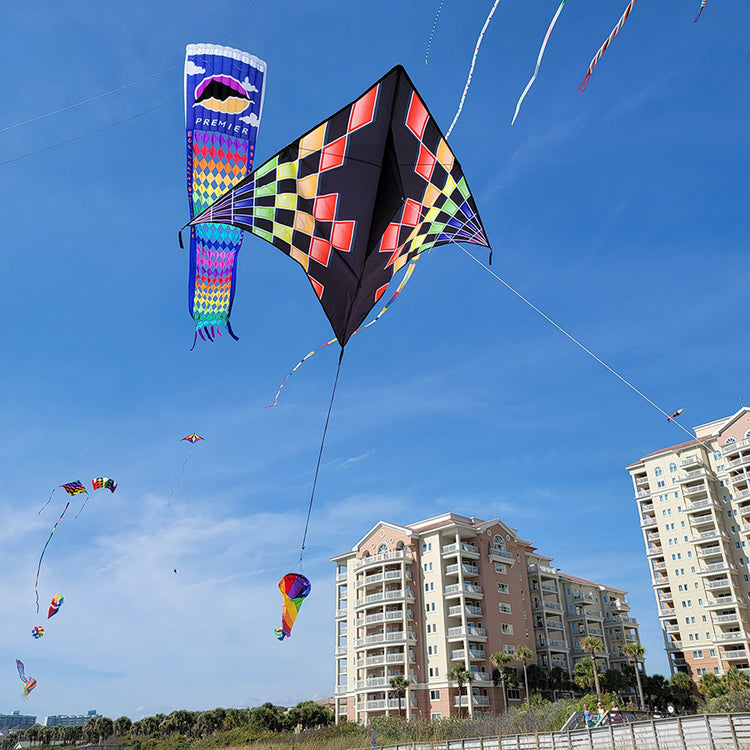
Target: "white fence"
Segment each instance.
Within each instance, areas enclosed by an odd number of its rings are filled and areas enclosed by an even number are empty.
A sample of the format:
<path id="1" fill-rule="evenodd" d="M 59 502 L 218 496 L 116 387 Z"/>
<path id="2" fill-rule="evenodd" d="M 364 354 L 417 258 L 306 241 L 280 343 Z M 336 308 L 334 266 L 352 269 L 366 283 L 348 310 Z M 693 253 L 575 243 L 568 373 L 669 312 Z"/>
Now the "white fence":
<path id="1" fill-rule="evenodd" d="M 381 750 L 750 750 L 750 713 L 732 714 L 700 715 L 640 721 L 631 723 L 615 724 L 595 729 L 581 729 L 564 732 L 463 739 L 429 743 L 413 743 L 385 746 Z"/>

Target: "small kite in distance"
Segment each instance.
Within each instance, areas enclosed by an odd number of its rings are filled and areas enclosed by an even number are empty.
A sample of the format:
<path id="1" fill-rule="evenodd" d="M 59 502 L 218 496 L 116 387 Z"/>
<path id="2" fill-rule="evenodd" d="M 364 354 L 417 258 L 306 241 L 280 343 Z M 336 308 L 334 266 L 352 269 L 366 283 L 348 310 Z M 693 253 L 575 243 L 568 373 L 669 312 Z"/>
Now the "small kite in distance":
<path id="1" fill-rule="evenodd" d="M 200 440 L 201 440 L 205 439 L 194 433 L 183 438 L 182 440 L 188 441 L 192 443 L 193 444 Z"/>
<path id="2" fill-rule="evenodd" d="M 32 628 L 31 633 L 34 638 L 39 639 L 43 637 L 45 633 L 45 628 L 42 626 L 36 626 Z"/>
<path id="3" fill-rule="evenodd" d="M 311 582 L 301 574 L 291 573 L 284 576 L 279 582 L 278 586 L 283 598 L 282 625 L 280 629 L 275 629 L 274 633 L 278 639 L 282 641 L 291 636 L 291 631 L 303 601 L 309 595 L 311 588 Z"/>
<path id="4" fill-rule="evenodd" d="M 16 662 L 19 676 L 24 685 L 23 691 L 24 699 L 28 699 L 30 692 L 35 688 L 37 683 L 35 679 L 33 678 L 26 677 L 24 663 L 17 659 Z"/>
<path id="5" fill-rule="evenodd" d="M 64 597 L 59 594 L 52 596 L 51 603 L 48 612 L 48 619 L 50 618 L 58 612 L 61 606 L 64 601 Z"/>
<path id="6" fill-rule="evenodd" d="M 708 0 L 702 0 L 700 7 L 699 12 L 693 22 L 695 22 L 694 23 L 698 21 L 706 5 L 707 1 Z"/>
<path id="7" fill-rule="evenodd" d="M 117 487 L 117 483 L 112 479 L 105 477 L 100 477 L 92 479 L 92 485 L 94 490 L 103 489 L 108 489 L 112 493 L 114 493 Z"/>
<path id="8" fill-rule="evenodd" d="M 679 416 L 685 412 L 685 408 L 680 408 L 671 415 L 671 416 L 667 417 L 666 421 L 669 422 Z"/>

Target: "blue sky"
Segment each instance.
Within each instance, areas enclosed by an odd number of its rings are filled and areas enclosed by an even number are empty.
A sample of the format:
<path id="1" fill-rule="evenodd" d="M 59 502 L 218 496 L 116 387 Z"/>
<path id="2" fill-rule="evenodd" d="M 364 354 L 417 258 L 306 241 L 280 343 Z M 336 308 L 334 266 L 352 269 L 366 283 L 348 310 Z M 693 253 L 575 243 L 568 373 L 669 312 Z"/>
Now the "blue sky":
<path id="1" fill-rule="evenodd" d="M 331 348 L 313 357 L 291 380 L 277 409 L 264 408 L 298 358 L 331 336 L 327 320 L 296 263 L 255 237 L 243 243 L 232 322 L 239 339 L 195 346 L 187 306 L 187 254 L 177 246 L 177 231 L 187 219 L 181 65 L 188 42 L 228 43 L 268 62 L 268 83 L 255 164 L 351 100 L 396 63 L 404 65 L 444 130 L 452 121 L 489 2 L 445 0 L 426 67 L 423 57 L 438 2 L 226 2 L 100 3 L 84 0 L 71 5 L 21 5 L 6 18 L 0 195 L 3 204 L 2 403 L 4 437 L 0 457 L 0 712 L 82 713 L 91 708 L 112 717 L 274 702 L 287 705 L 333 693 L 333 556 L 349 548 L 380 518 L 403 524 L 448 511 L 504 520 L 567 572 L 627 590 L 653 673 L 667 669 L 627 464 L 655 449 L 686 440 L 685 434 L 453 246 L 428 255 L 388 314 L 347 346 L 319 478 L 304 567 L 314 586 L 288 642 L 272 636 L 281 619 L 277 581 L 296 561 L 337 358 Z M 494 250 L 493 270 L 668 412 L 683 406 L 686 427 L 734 413 L 747 391 L 748 175 L 748 4 L 710 0 L 698 24 L 691 23 L 700 2 L 641 2 L 600 61 L 584 94 L 575 93 L 590 60 L 621 14 L 625 3 L 570 0 L 556 25 L 539 75 L 512 128 L 510 121 L 557 3 L 502 0 L 485 37 L 465 106 L 450 139 L 469 181 Z M 34 577 L 39 553 L 66 496 L 60 490 L 45 513 L 36 515 L 54 485 L 103 475 L 117 479 L 118 491 L 97 493 L 77 520 L 75 499 L 49 546 L 39 582 L 43 610 L 54 593 L 66 596 L 62 611 L 48 622 L 34 612 Z M 137 85 L 14 129 L 8 127 L 172 68 Z M 21 658 L 39 686 L 25 704 L 13 661 Z M 189 448 L 181 437 L 201 433 L 170 501 L 166 502 Z M 36 623 L 49 628 L 41 642 L 29 636 Z M 68 145 L 19 158 L 73 138 Z"/>

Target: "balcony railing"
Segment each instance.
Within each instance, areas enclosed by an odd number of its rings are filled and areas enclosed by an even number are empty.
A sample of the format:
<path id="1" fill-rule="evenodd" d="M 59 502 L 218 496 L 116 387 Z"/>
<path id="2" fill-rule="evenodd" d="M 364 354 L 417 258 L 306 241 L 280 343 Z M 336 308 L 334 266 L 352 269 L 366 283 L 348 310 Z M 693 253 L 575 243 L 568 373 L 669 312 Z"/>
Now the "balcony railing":
<path id="1" fill-rule="evenodd" d="M 743 448 L 750 447 L 750 439 L 746 439 L 742 440 L 729 443 L 725 444 L 722 450 L 724 456 L 737 451 Z"/>
<path id="2" fill-rule="evenodd" d="M 469 660 L 483 660 L 487 659 L 486 652 L 482 649 L 473 649 L 471 648 L 468 650 Z M 466 649 L 459 649 L 451 652 L 451 660 L 455 661 L 464 660 L 466 653 Z"/>
<path id="3" fill-rule="evenodd" d="M 483 590 L 481 586 L 475 584 L 465 583 L 462 586 L 458 584 L 453 584 L 445 587 L 445 596 L 463 592 L 465 593 L 481 595 L 483 594 Z"/>
<path id="4" fill-rule="evenodd" d="M 743 640 L 747 640 L 747 634 L 742 631 L 738 631 L 734 632 L 728 632 L 715 634 L 714 640 L 718 642 L 734 641 Z"/>
<path id="5" fill-rule="evenodd" d="M 472 706 L 490 706 L 490 696 L 472 695 Z M 468 706 L 468 700 L 466 695 L 459 696 L 454 696 L 453 703 L 454 707 L 464 706 Z"/>
<path id="6" fill-rule="evenodd" d="M 393 561 L 412 561 L 412 555 L 410 551 L 406 549 L 402 549 L 377 554 L 364 557 L 355 562 L 353 568 L 357 570 L 363 567 L 375 564 Z"/>
<path id="7" fill-rule="evenodd" d="M 486 629 L 472 626 L 464 628 L 460 627 L 449 628 L 447 632 L 448 637 L 480 637 L 484 638 L 488 635 Z"/>
<path id="8" fill-rule="evenodd" d="M 489 550 L 489 558 L 496 557 L 508 560 L 515 560 L 514 555 L 506 550 L 496 547 L 490 547 Z"/>
<path id="9" fill-rule="evenodd" d="M 448 555 L 460 551 L 473 555 L 479 555 L 480 550 L 477 546 L 466 543 L 462 543 L 458 544 L 454 543 L 442 547 L 442 555 Z"/>

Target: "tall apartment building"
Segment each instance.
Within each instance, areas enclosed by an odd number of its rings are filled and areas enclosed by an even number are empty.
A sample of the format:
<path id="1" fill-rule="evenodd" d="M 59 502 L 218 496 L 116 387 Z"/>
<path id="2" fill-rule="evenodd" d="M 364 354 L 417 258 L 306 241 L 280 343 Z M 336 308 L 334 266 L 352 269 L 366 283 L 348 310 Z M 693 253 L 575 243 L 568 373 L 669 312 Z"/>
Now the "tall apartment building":
<path id="1" fill-rule="evenodd" d="M 748 671 L 750 620 L 748 605 L 750 598 L 750 549 L 747 545 L 750 526 L 750 408 L 744 407 L 733 415 L 694 428 L 696 439 L 653 452 L 626 468 L 632 477 L 658 611 L 671 672 L 685 671 L 695 679 L 706 673 L 722 674 L 732 666 Z"/>
<path id="2" fill-rule="evenodd" d="M 625 592 L 566 575 L 551 566 L 551 558 L 537 554 L 534 546 L 498 519 L 487 521 L 449 513 L 406 526 L 380 521 L 350 551 L 332 558 L 336 565 L 335 719 L 367 723 L 374 716 L 401 713 L 400 701 L 390 690 L 390 678 L 403 674 L 411 684 L 402 710 L 407 717 L 444 718 L 462 713 L 499 712 L 505 708 L 501 689 L 493 685 L 491 655 L 500 650 L 512 655 L 520 645 L 530 648 L 541 667 L 563 666 L 570 674 L 577 660 L 586 656 L 579 644 L 587 635 L 597 635 L 605 645 L 599 668 L 620 667 L 625 661 L 620 649 L 629 640 L 638 641 L 637 622 L 628 616 Z M 471 700 L 447 676 L 455 665 L 462 665 L 472 673 Z M 524 695 L 521 689 L 508 690 L 509 705 L 519 705 Z"/>
<path id="3" fill-rule="evenodd" d="M 26 715 L 21 715 L 19 711 L 13 711 L 9 714 L 0 714 L 0 731 L 4 731 L 8 730 L 19 731 L 33 726 L 36 722 L 36 716 Z"/>

